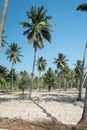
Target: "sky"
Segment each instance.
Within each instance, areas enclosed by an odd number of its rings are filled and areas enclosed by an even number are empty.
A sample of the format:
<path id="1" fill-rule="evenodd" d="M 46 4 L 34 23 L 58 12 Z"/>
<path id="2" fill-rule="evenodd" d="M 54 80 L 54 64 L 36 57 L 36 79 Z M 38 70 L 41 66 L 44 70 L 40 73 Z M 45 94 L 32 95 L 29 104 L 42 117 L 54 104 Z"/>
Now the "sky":
<path id="1" fill-rule="evenodd" d="M 77 61 L 78 60 L 82 60 L 83 58 L 83 56 L 85 45 L 87 41 L 87 12 L 76 11 L 76 7 L 80 4 L 83 3 L 87 3 L 87 0 L 8 0 L 8 8 L 5 22 L 4 26 L 5 34 L 3 34 L 7 36 L 8 37 L 4 40 L 8 42 L 8 43 L 12 43 L 14 42 L 18 44 L 18 47 L 22 47 L 21 52 L 21 53 L 23 56 L 21 59 L 22 62 L 21 63 L 17 63 L 14 67 L 18 72 L 25 70 L 29 73 L 33 72 L 32 71 L 32 67 L 34 50 L 33 47 L 28 45 L 28 41 L 26 37 L 23 35 L 23 31 L 26 29 L 20 27 L 19 23 L 22 22 L 28 22 L 28 19 L 26 15 L 26 11 L 29 11 L 31 7 L 32 6 L 41 7 L 39 6 L 44 6 L 44 8 L 48 10 L 46 14 L 52 16 L 52 20 L 49 21 L 50 23 L 56 25 L 52 27 L 53 32 L 51 33 L 52 41 L 51 39 L 51 44 L 44 42 L 44 48 L 40 50 L 38 48 L 37 53 L 37 59 L 42 56 L 43 56 L 43 58 L 47 60 L 47 65 L 46 70 L 50 67 L 51 67 L 55 70 L 56 69 L 56 65 L 53 62 L 55 57 L 56 58 L 57 58 L 59 53 L 63 53 L 66 57 L 68 60 L 68 65 L 72 70 L 75 66 L 74 65 Z M 11 64 L 8 59 L 7 61 L 7 57 L 5 54 L 7 47 L 4 47 L 4 48 L 0 50 L 0 65 L 6 66 L 9 69 L 11 69 Z M 0 12 L 1 10 L 2 4 L 4 0 L 0 0 Z M 35 75 L 38 75 L 37 67 L 36 65 L 35 71 Z M 0 13 L 1 15 L 1 11 Z"/>

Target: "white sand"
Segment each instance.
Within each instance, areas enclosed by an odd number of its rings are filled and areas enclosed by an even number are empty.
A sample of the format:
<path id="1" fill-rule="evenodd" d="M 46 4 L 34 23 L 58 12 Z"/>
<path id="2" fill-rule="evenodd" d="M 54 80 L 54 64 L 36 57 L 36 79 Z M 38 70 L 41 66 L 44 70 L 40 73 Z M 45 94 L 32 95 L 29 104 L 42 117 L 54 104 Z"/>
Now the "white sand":
<path id="1" fill-rule="evenodd" d="M 1 117 L 16 118 L 20 118 L 25 120 L 34 121 L 45 119 L 49 119 L 56 120 L 60 121 L 66 124 L 77 124 L 77 123 L 80 119 L 82 115 L 83 109 L 83 102 L 78 102 L 75 100 L 78 94 L 76 90 L 70 91 L 72 90 L 69 90 L 65 92 L 61 91 L 63 92 L 58 93 L 57 89 L 56 91 L 48 92 L 32 92 L 32 96 L 34 100 L 35 101 L 29 101 L 28 98 L 28 93 L 26 93 L 24 100 L 21 99 L 22 97 L 21 93 L 15 93 L 11 95 L 0 95 L 0 115 Z M 84 97 L 84 94 L 83 95 Z"/>

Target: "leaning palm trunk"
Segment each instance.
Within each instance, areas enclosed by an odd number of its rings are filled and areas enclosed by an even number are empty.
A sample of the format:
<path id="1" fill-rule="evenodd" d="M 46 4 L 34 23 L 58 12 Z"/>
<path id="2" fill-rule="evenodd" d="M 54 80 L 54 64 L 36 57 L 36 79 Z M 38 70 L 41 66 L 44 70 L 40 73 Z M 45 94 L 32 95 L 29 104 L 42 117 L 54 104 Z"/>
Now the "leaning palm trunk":
<path id="1" fill-rule="evenodd" d="M 87 77 L 87 72 L 86 72 L 83 79 L 82 88 L 84 85 L 85 81 Z"/>
<path id="2" fill-rule="evenodd" d="M 35 47 L 34 52 L 34 58 L 32 70 L 31 78 L 31 82 L 29 90 L 29 99 L 31 100 L 32 99 L 31 96 L 33 83 L 34 73 L 35 66 L 36 58 L 36 53 L 37 49 Z"/>
<path id="3" fill-rule="evenodd" d="M 4 4 L 2 12 L 2 16 L 0 21 L 0 45 L 1 47 L 1 43 L 2 39 L 1 38 L 2 38 L 3 28 L 5 20 L 7 8 L 8 6 L 8 0 L 4 0 Z"/>

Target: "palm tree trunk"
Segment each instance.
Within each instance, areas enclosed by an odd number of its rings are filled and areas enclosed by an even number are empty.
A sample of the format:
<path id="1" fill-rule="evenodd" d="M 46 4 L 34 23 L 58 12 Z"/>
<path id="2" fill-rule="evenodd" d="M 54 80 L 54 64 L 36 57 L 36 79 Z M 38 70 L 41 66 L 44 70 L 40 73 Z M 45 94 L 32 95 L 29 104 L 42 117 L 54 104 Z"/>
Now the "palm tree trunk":
<path id="1" fill-rule="evenodd" d="M 35 47 L 34 52 L 34 58 L 32 70 L 31 79 L 31 83 L 29 91 L 29 98 L 31 101 L 32 98 L 31 97 L 32 87 L 34 75 L 35 64 L 36 60 L 36 53 L 37 49 Z"/>
<path id="2" fill-rule="evenodd" d="M 12 64 L 12 77 L 11 88 L 11 94 L 13 91 L 13 62 Z"/>
<path id="3" fill-rule="evenodd" d="M 84 122 L 83 121 L 87 123 L 87 84 L 86 87 L 85 96 L 84 105 L 82 117 L 80 121 L 80 122 Z"/>
<path id="4" fill-rule="evenodd" d="M 7 8 L 8 6 L 8 0 L 4 0 L 4 4 L 2 12 L 2 16 L 0 22 L 0 41 L 3 40 L 1 38 L 2 38 L 3 28 L 5 20 Z M 0 47 L 1 45 L 1 41 L 0 43 Z"/>

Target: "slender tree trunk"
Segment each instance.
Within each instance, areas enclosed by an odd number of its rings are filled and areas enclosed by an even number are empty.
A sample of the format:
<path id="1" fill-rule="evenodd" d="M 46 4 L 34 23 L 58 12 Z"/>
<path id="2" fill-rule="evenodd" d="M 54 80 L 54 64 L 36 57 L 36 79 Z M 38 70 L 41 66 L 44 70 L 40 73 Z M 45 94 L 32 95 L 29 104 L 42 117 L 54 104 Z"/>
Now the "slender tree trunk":
<path id="1" fill-rule="evenodd" d="M 29 90 L 29 98 L 31 101 L 32 97 L 31 99 L 32 88 L 34 75 L 35 64 L 36 60 L 36 53 L 37 49 L 35 47 L 34 52 L 34 58 L 32 70 L 31 78 L 31 82 Z"/>
<path id="2" fill-rule="evenodd" d="M 80 122 L 84 122 L 83 121 L 87 123 L 87 86 L 86 84 L 85 96 L 84 105 L 82 117 L 80 121 Z"/>
<path id="3" fill-rule="evenodd" d="M 2 37 L 3 29 L 3 28 L 5 20 L 7 8 L 8 6 L 8 0 L 4 0 L 4 4 L 2 12 L 2 14 L 0 22 L 0 47 L 1 45 L 2 38 L 1 40 Z"/>
<path id="4" fill-rule="evenodd" d="M 12 77 L 11 88 L 11 93 L 13 93 L 13 62 L 12 64 Z"/>

